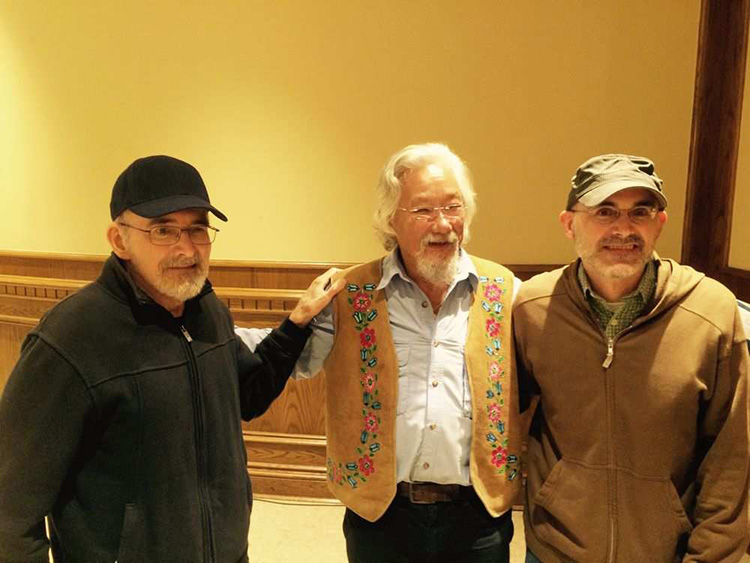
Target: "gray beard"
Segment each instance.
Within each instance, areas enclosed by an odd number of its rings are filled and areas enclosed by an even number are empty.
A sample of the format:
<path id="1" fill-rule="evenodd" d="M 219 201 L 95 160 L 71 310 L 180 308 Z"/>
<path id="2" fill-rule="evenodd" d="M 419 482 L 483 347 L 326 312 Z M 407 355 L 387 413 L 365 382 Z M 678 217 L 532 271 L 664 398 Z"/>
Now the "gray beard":
<path id="1" fill-rule="evenodd" d="M 458 262 L 459 252 L 457 248 L 455 253 L 446 261 L 431 261 L 422 256 L 419 257 L 416 264 L 418 274 L 427 282 L 437 287 L 446 286 L 450 286 L 455 278 L 458 267 Z"/>
<path id="2" fill-rule="evenodd" d="M 200 292 L 204 284 L 207 277 L 205 272 L 199 271 L 192 277 L 181 281 L 177 283 L 170 283 L 162 278 L 159 281 L 156 288 L 159 292 L 171 298 L 184 302 L 197 296 Z"/>
<path id="3" fill-rule="evenodd" d="M 198 268 L 192 274 L 186 273 L 178 278 L 174 279 L 169 278 L 165 273 L 168 263 L 160 264 L 160 274 L 152 284 L 153 289 L 163 296 L 176 300 L 180 302 L 184 302 L 195 297 L 200 293 L 207 278 L 208 269 L 204 263 L 197 260 Z M 145 283 L 145 279 L 140 273 L 135 265 L 131 262 L 127 266 L 134 278 L 140 278 Z M 181 261 L 177 260 L 174 262 L 178 263 Z"/>

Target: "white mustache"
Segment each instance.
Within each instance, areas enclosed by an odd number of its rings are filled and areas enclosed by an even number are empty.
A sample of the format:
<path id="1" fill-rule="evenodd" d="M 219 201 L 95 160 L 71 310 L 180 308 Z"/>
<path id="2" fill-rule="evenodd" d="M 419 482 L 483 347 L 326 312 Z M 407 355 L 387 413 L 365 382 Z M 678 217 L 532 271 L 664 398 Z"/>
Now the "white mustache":
<path id="1" fill-rule="evenodd" d="M 442 236 L 432 234 L 428 234 L 424 236 L 420 242 L 420 245 L 422 249 L 426 248 L 430 243 L 447 243 L 454 244 L 458 243 L 458 237 L 455 232 L 451 232 L 446 235 Z"/>

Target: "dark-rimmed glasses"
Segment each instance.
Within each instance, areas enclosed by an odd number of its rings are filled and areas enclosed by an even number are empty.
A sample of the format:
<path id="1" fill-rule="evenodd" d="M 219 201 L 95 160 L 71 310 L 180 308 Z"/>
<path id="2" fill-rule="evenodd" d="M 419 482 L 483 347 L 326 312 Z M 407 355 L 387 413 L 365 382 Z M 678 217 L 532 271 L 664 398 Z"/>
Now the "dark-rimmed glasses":
<path id="1" fill-rule="evenodd" d="M 155 245 L 164 246 L 177 244 L 181 237 L 182 232 L 186 231 L 191 241 L 197 245 L 208 245 L 213 243 L 219 230 L 214 227 L 206 225 L 193 225 L 183 228 L 171 225 L 159 225 L 146 229 L 141 228 L 130 225 L 123 222 L 119 222 L 120 225 L 143 232 L 148 233 L 150 242 Z"/>

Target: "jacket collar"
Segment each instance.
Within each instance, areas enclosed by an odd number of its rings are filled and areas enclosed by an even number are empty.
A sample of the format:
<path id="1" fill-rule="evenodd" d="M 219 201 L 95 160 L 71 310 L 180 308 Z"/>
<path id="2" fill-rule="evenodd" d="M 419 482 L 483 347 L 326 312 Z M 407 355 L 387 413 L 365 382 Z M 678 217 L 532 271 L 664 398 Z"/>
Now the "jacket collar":
<path id="1" fill-rule="evenodd" d="M 656 288 L 651 303 L 642 314 L 641 320 L 651 318 L 670 308 L 694 289 L 706 275 L 688 266 L 682 265 L 673 260 L 660 258 L 656 252 L 652 257 L 656 263 Z M 581 263 L 580 257 L 578 259 L 564 268 L 562 279 L 568 295 L 578 308 L 594 320 L 578 279 L 578 269 Z"/>
<path id="2" fill-rule="evenodd" d="M 144 312 L 148 310 L 153 311 L 160 310 L 169 314 L 162 306 L 158 304 L 136 284 L 127 269 L 126 263 L 112 253 L 103 266 L 102 271 L 97 281 L 116 297 L 122 301 L 129 302 L 134 309 L 142 309 Z M 210 281 L 206 280 L 199 294 L 185 303 L 185 311 L 192 307 L 192 305 L 213 291 Z"/>

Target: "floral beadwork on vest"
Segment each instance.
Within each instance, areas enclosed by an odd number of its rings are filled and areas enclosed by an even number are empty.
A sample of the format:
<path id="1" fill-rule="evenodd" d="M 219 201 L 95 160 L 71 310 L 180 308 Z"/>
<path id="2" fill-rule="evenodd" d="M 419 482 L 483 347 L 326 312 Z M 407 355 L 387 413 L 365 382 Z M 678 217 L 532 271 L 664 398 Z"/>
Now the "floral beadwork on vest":
<path id="1" fill-rule="evenodd" d="M 501 299 L 507 290 L 501 286 L 505 283 L 504 277 L 496 277 L 491 280 L 485 276 L 479 276 L 480 287 L 477 298 L 481 298 L 481 306 L 486 316 L 484 325 L 485 329 L 487 364 L 487 387 L 485 395 L 485 406 L 489 422 L 489 426 L 486 438 L 492 465 L 496 466 L 499 474 L 505 474 L 508 480 L 514 480 L 518 473 L 518 469 L 514 467 L 518 462 L 518 456 L 508 451 L 509 439 L 505 431 L 505 422 L 502 418 L 502 408 L 505 404 L 503 393 L 503 381 L 506 374 L 505 369 L 504 342 L 500 339 L 501 325 L 504 319 L 504 308 Z"/>
<path id="2" fill-rule="evenodd" d="M 329 480 L 340 485 L 347 484 L 355 489 L 359 482 L 366 483 L 367 477 L 376 471 L 374 459 L 381 446 L 378 440 L 378 432 L 381 421 L 379 414 L 381 407 L 378 387 L 377 358 L 377 338 L 374 328 L 369 327 L 370 322 L 374 321 L 378 314 L 376 309 L 372 307 L 373 295 L 376 285 L 368 282 L 360 287 L 355 284 L 348 284 L 347 291 L 353 295 L 346 300 L 353 310 L 351 317 L 359 334 L 360 385 L 362 389 L 362 428 L 355 454 L 350 460 L 337 463 L 329 457 L 327 461 Z"/>

